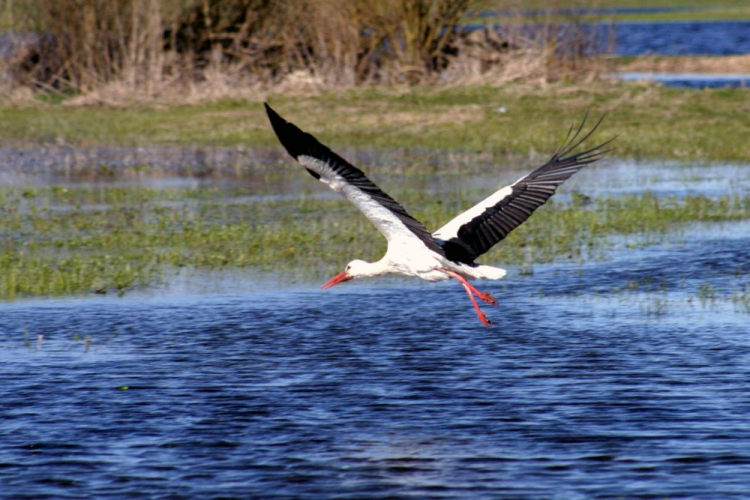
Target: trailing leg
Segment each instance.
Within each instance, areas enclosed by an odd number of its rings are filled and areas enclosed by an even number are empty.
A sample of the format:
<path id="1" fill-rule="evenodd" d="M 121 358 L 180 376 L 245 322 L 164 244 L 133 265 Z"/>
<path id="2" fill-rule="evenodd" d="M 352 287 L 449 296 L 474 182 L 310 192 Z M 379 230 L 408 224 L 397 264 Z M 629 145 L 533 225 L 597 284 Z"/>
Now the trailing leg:
<path id="1" fill-rule="evenodd" d="M 488 292 L 481 292 L 476 288 L 469 282 L 457 273 L 446 269 L 442 269 L 446 274 L 458 280 L 465 288 L 469 290 L 473 293 L 479 298 L 485 302 L 491 305 L 496 306 L 498 301 Z"/>
<path id="2" fill-rule="evenodd" d="M 490 327 L 491 323 L 483 312 L 479 307 L 472 293 L 472 290 L 466 284 L 462 283 L 463 286 L 466 292 L 469 297 L 479 319 L 485 327 Z"/>

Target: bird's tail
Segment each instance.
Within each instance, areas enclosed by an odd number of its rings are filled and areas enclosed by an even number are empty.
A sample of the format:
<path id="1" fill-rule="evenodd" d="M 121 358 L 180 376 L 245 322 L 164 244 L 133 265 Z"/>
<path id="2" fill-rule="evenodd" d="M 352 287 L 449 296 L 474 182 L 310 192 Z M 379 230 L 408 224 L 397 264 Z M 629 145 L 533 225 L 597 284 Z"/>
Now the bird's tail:
<path id="1" fill-rule="evenodd" d="M 491 266 L 483 265 L 477 265 L 474 269 L 477 273 L 479 279 L 498 280 L 506 276 L 507 271 L 503 269 Z"/>

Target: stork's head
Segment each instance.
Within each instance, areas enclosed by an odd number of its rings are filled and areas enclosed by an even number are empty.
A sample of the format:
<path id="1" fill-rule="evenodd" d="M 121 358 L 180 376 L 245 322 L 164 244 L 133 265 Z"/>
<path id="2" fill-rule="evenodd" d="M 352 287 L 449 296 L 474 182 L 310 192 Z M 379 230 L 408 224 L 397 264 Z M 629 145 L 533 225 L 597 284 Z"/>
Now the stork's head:
<path id="1" fill-rule="evenodd" d="M 373 275 L 371 272 L 372 264 L 361 260 L 352 260 L 346 267 L 344 271 L 338 274 L 325 283 L 322 287 L 324 290 L 346 281 L 356 278 L 371 276 Z"/>

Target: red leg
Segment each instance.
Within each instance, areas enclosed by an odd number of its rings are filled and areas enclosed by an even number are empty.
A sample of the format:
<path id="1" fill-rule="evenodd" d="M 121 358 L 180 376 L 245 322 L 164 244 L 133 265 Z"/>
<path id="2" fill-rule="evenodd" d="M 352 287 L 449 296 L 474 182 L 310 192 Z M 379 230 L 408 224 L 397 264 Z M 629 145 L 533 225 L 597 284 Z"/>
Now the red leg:
<path id="1" fill-rule="evenodd" d="M 466 292 L 470 299 L 474 308 L 479 319 L 485 327 L 490 327 L 491 323 L 483 312 L 479 307 L 474 297 L 470 288 L 466 283 L 462 283 L 463 287 L 465 288 Z"/>
<path id="2" fill-rule="evenodd" d="M 466 288 L 472 292 L 477 295 L 478 298 L 491 305 L 496 306 L 498 301 L 488 292 L 481 292 L 477 289 L 470 283 L 457 273 L 446 269 L 442 269 L 443 272 L 456 279 Z"/>

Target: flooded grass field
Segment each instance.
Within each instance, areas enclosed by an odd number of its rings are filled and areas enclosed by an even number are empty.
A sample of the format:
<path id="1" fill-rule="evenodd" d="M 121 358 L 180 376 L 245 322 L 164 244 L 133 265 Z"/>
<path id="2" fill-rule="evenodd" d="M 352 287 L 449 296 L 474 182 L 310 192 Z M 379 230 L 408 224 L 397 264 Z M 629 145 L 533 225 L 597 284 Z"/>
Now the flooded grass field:
<path id="1" fill-rule="evenodd" d="M 750 166 L 741 164 L 687 164 L 609 159 L 568 181 L 559 194 L 482 261 L 510 269 L 505 280 L 481 284 L 498 298 L 499 306 L 486 310 L 494 326 L 482 328 L 462 290 L 453 283 L 427 284 L 397 278 L 348 284 L 323 293 L 318 284 L 354 257 L 376 258 L 385 244 L 367 221 L 292 164 L 272 158 L 248 172 L 244 168 L 210 169 L 199 180 L 162 168 L 112 168 L 94 175 L 6 171 L 0 191 L 0 296 L 0 414 L 0 483 L 7 498 L 155 497 L 164 498 L 466 498 L 746 498 L 750 468 L 747 382 L 750 378 Z M 356 162 L 430 228 L 524 173 L 464 154 L 441 160 L 411 150 L 386 153 L 360 152 Z"/>
<path id="2" fill-rule="evenodd" d="M 175 269 L 245 267 L 265 270 L 296 269 L 310 277 L 323 277 L 357 254 L 367 260 L 377 259 L 386 249 L 382 237 L 354 208 L 291 166 L 272 162 L 269 167 L 250 170 L 253 174 L 219 173 L 216 177 L 202 179 L 141 175 L 142 169 L 115 171 L 102 176 L 80 176 L 32 181 L 26 176 L 9 177 L 0 190 L 0 236 L 4 243 L 0 259 L 0 298 L 101 293 L 119 293 L 164 282 Z M 621 241 L 612 236 L 629 236 L 640 245 L 657 241 L 688 223 L 741 220 L 750 217 L 750 201 L 744 167 L 714 166 L 692 171 L 678 164 L 657 166 L 610 162 L 592 171 L 565 190 L 483 260 L 500 265 L 529 265 L 563 259 L 579 262 L 603 256 Z M 495 164 L 470 168 L 483 174 L 462 174 L 461 165 L 467 157 L 435 164 L 412 155 L 410 169 L 384 175 L 388 168 L 369 167 L 376 179 L 395 188 L 389 190 L 428 228 L 436 228 L 494 190 L 524 174 L 518 171 L 490 174 Z M 716 186 L 697 176 L 699 171 L 724 182 Z"/>

